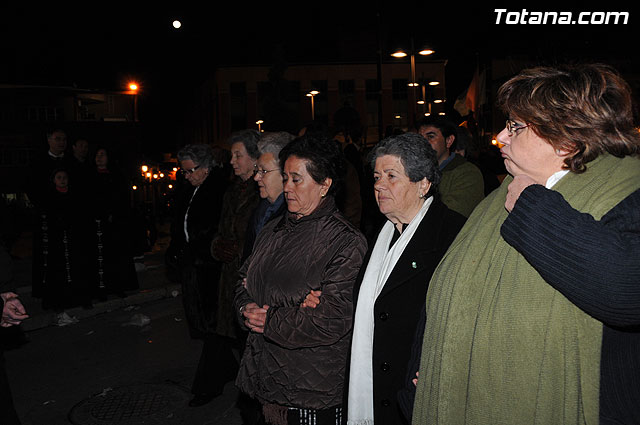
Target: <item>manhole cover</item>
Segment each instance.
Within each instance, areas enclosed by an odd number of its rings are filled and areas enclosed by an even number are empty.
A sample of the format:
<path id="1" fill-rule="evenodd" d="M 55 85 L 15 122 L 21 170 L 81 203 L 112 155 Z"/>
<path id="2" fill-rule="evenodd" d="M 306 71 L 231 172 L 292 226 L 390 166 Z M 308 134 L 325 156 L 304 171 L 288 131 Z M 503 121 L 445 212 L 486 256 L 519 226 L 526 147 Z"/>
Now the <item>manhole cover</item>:
<path id="1" fill-rule="evenodd" d="M 176 385 L 164 384 L 142 384 L 109 389 L 75 405 L 69 414 L 69 420 L 75 425 L 139 425 L 143 424 L 164 425 L 181 424 L 181 412 L 187 404 L 190 395 L 184 390 Z"/>

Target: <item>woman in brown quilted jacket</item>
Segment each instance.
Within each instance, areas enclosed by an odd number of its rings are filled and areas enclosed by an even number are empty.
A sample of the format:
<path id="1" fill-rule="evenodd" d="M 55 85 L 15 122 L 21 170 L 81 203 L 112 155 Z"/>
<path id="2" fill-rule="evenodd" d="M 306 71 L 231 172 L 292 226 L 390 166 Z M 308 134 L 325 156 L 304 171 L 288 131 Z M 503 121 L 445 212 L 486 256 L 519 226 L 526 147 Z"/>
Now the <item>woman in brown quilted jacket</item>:
<path id="1" fill-rule="evenodd" d="M 343 169 L 341 153 L 334 142 L 307 135 L 294 140 L 281 151 L 280 156 L 288 212 L 280 219 L 269 222 L 257 237 L 252 254 L 241 268 L 235 303 L 241 323 L 250 331 L 236 383 L 239 389 L 262 404 L 263 421 L 272 424 L 341 424 L 344 376 L 352 325 L 353 308 L 352 289 L 367 249 L 365 237 L 337 210 L 334 198 Z M 322 290 L 322 302 L 315 308 L 304 308 L 300 305 L 311 290 Z"/>

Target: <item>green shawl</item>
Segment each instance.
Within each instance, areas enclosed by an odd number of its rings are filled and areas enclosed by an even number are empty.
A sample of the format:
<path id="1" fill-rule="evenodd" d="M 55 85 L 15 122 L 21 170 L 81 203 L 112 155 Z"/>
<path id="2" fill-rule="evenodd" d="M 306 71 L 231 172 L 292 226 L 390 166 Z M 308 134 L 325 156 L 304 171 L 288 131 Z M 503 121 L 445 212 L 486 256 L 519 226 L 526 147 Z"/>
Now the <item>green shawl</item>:
<path id="1" fill-rule="evenodd" d="M 508 185 L 513 179 L 508 176 L 501 186 L 480 203 L 442 260 L 432 278 L 427 295 L 427 316 L 413 419 L 413 425 L 438 424 L 597 424 L 599 411 L 599 372 L 602 324 L 577 308 L 549 285 L 542 278 L 517 251 L 500 237 L 500 228 L 507 215 L 504 205 Z M 588 164 L 587 172 L 581 174 L 569 173 L 554 186 L 573 207 L 598 219 L 640 186 L 640 162 L 633 157 L 618 158 L 608 155 L 603 155 Z M 564 239 L 571 235 L 556 235 Z"/>

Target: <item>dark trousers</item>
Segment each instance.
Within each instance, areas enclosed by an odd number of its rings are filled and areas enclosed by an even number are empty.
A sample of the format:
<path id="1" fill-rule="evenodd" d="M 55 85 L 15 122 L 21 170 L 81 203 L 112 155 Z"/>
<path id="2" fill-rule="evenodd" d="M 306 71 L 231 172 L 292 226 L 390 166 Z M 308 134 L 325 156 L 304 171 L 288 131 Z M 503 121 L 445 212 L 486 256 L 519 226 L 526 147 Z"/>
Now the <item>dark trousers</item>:
<path id="1" fill-rule="evenodd" d="M 217 395 L 222 394 L 225 384 L 236 377 L 238 370 L 238 363 L 232 351 L 233 343 L 233 339 L 213 334 L 206 334 L 203 339 L 203 348 L 192 387 L 192 394 L 204 394 Z"/>
<path id="2" fill-rule="evenodd" d="M 0 424 L 5 425 L 20 425 L 21 423 L 15 410 L 12 396 L 5 368 L 5 363 L 3 351 L 0 351 Z"/>

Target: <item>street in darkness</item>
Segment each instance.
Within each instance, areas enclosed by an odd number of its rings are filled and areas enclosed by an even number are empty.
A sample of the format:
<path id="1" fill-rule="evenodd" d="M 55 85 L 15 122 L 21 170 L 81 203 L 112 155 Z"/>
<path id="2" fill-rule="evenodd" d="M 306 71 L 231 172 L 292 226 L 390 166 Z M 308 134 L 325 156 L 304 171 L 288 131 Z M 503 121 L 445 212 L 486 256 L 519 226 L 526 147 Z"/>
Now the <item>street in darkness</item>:
<path id="1" fill-rule="evenodd" d="M 131 306 L 84 319 L 78 323 L 63 327 L 51 326 L 25 333 L 26 342 L 21 346 L 5 351 L 6 366 L 13 393 L 16 409 L 24 425 L 109 424 L 113 423 L 148 424 L 232 425 L 241 423 L 238 411 L 234 406 L 237 392 L 232 382 L 227 384 L 224 394 L 206 405 L 198 408 L 189 408 L 186 404 L 191 396 L 189 391 L 201 349 L 201 341 L 190 339 L 184 317 L 181 296 L 154 301 L 140 306 Z M 178 394 L 179 407 L 160 414 L 162 419 L 154 418 L 153 414 L 147 415 L 147 419 L 137 418 L 134 407 L 132 417 L 126 421 L 118 416 L 120 411 L 132 408 L 112 401 L 109 416 L 103 411 L 102 421 L 84 417 L 81 412 L 89 400 L 102 400 L 124 388 L 142 389 L 143 396 L 135 397 L 139 404 L 145 404 L 144 394 L 146 388 L 167 389 L 174 395 Z M 139 408 L 157 411 L 159 407 L 148 403 Z M 160 403 L 160 407 L 167 408 L 167 403 Z M 92 414 L 99 416 L 95 407 Z"/>

